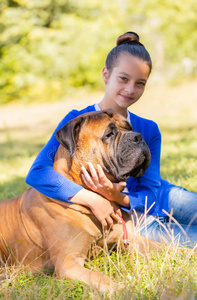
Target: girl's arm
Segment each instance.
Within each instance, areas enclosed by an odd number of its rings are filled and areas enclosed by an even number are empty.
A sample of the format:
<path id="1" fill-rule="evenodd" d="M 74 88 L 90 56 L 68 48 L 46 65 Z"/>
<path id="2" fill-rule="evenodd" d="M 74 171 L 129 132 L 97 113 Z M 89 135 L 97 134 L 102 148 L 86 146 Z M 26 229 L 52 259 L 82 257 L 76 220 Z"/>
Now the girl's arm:
<path id="1" fill-rule="evenodd" d="M 52 135 L 50 139 L 44 147 L 40 152 L 36 158 L 26 178 L 26 183 L 33 187 L 40 192 L 49 197 L 62 201 L 68 202 L 70 198 L 82 189 L 82 187 L 69 180 L 62 175 L 57 172 L 53 169 L 53 166 L 55 155 L 59 146 L 59 143 L 55 137 L 56 131 L 69 121 L 75 117 L 76 117 L 78 112 L 73 110 L 61 121 Z"/>
<path id="2" fill-rule="evenodd" d="M 78 204 L 83 205 L 90 208 L 93 213 L 96 217 L 101 223 L 104 228 L 108 225 L 113 229 L 113 219 L 117 221 L 118 223 L 122 223 L 122 218 L 121 220 L 122 215 L 121 211 L 119 207 L 116 203 L 110 201 L 98 194 L 92 191 L 87 190 L 84 188 L 81 190 L 73 196 L 71 200 L 75 203 Z"/>
<path id="3" fill-rule="evenodd" d="M 48 142 L 40 152 L 36 158 L 26 178 L 26 183 L 33 187 L 40 192 L 49 197 L 55 199 L 62 201 L 81 204 L 89 207 L 97 218 L 102 224 L 104 226 L 108 225 L 112 226 L 113 222 L 112 218 L 121 223 L 121 212 L 119 208 L 115 203 L 111 203 L 103 197 L 91 191 L 86 190 L 80 185 L 76 184 L 54 170 L 53 166 L 55 155 L 59 146 L 59 143 L 55 137 L 56 131 L 69 121 L 80 114 L 76 111 L 71 111 L 60 123 L 57 127 L 52 136 Z"/>

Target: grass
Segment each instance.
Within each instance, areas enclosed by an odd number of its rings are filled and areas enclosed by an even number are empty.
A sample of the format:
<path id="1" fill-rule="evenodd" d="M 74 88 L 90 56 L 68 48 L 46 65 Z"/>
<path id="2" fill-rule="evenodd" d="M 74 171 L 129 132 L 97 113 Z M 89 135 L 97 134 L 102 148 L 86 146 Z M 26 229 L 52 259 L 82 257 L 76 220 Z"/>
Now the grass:
<path id="1" fill-rule="evenodd" d="M 197 299 L 197 263 L 196 254 L 191 250 L 181 252 L 174 248 L 163 245 L 156 251 L 150 251 L 141 256 L 136 249 L 123 254 L 118 252 L 104 255 L 87 262 L 87 267 L 95 270 L 99 270 L 107 274 L 124 288 L 115 291 L 114 295 L 101 294 L 82 283 L 75 281 L 57 280 L 54 274 L 40 274 L 34 275 L 25 272 L 25 268 L 4 267 L 6 278 L 1 280 L 0 289 L 0 299 L 163 299 Z M 161 164 L 162 177 L 172 182 L 197 192 L 197 174 L 196 170 L 197 146 L 197 108 L 196 104 L 197 98 L 197 89 L 195 81 L 176 87 L 170 87 L 162 86 L 154 88 L 150 86 L 141 100 L 132 107 L 132 111 L 144 117 L 155 120 L 159 125 L 163 138 Z M 23 192 L 27 186 L 24 181 L 26 175 L 36 155 L 46 142 L 56 125 L 71 108 L 80 108 L 100 100 L 102 95 L 98 93 L 90 96 L 81 95 L 79 100 L 74 99 L 70 101 L 66 99 L 54 104 L 29 105 L 25 107 L 18 105 L 1 106 L 0 112 L 0 199 L 11 198 L 16 196 Z"/>
<path id="2" fill-rule="evenodd" d="M 114 299 L 118 300 L 129 299 L 195 299 L 196 296 L 197 284 L 196 278 L 197 274 L 197 261 L 192 252 L 186 253 L 180 253 L 175 249 L 170 249 L 163 245 L 158 252 L 154 251 L 141 255 L 135 251 L 123 253 L 113 253 L 109 256 L 101 256 L 87 263 L 87 267 L 104 272 L 124 287 L 116 290 L 112 296 L 103 293 L 99 293 L 81 282 L 64 280 L 57 280 L 53 274 L 41 274 L 33 275 L 30 273 L 25 273 L 25 268 L 6 268 L 6 274 L 7 278 L 2 281 L 0 292 L 1 299 Z M 177 298 L 178 294 L 182 298 Z"/>

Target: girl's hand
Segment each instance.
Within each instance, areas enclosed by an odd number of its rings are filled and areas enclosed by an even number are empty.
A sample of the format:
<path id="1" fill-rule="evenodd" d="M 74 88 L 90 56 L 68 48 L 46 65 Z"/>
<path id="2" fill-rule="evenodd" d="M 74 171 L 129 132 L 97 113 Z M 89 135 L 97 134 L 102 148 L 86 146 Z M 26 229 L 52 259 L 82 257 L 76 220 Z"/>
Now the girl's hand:
<path id="1" fill-rule="evenodd" d="M 120 209 L 118 205 L 115 204 L 115 203 L 108 200 L 97 194 L 95 194 L 95 201 L 91 201 L 93 202 L 89 203 L 89 207 L 92 211 L 93 213 L 96 217 L 101 223 L 104 229 L 108 228 L 106 227 L 109 226 L 112 230 L 113 228 L 113 224 L 114 220 L 119 223 L 122 223 L 122 214 Z"/>
<path id="2" fill-rule="evenodd" d="M 97 164 L 97 172 L 95 169 L 92 164 L 89 161 L 88 166 L 88 172 L 85 167 L 81 167 L 82 174 L 82 178 L 87 187 L 93 191 L 101 195 L 107 199 L 111 201 L 119 203 L 118 198 L 120 198 L 120 193 L 126 185 L 126 182 L 112 183 L 106 176 L 101 166 Z"/>
<path id="3" fill-rule="evenodd" d="M 90 191 L 86 189 L 82 189 L 70 199 L 72 201 L 77 204 L 84 205 L 90 208 L 92 212 L 95 216 L 101 223 L 105 230 L 108 224 L 113 230 L 113 220 L 117 221 L 118 223 L 122 223 L 122 214 L 120 209 L 119 206 L 112 202 L 111 202 L 98 194 L 92 191 Z"/>

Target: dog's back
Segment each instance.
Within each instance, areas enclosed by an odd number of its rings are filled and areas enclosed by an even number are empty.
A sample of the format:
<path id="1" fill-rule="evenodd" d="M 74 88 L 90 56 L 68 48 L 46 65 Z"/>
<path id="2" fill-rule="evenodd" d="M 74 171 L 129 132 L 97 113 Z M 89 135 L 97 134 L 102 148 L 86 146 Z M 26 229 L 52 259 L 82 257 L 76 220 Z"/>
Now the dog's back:
<path id="1" fill-rule="evenodd" d="M 42 263 L 38 256 L 43 256 L 43 250 L 38 247 L 34 243 L 31 238 L 28 232 L 24 223 L 23 213 L 21 208 L 23 205 L 23 201 L 26 201 L 30 193 L 39 193 L 32 188 L 26 190 L 23 194 L 15 198 L 11 199 L 7 199 L 0 202 L 0 213 L 1 217 L 0 224 L 0 266 L 14 264 L 23 264 L 27 265 L 32 264 L 31 269 L 33 265 L 37 269 L 38 268 L 42 267 Z"/>

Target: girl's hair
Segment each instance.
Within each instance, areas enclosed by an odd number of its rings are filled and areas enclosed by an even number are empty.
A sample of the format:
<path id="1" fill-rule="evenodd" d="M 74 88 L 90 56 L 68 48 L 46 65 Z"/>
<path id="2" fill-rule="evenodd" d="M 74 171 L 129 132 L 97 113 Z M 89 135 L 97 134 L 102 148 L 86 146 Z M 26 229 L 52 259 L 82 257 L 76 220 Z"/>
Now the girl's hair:
<path id="1" fill-rule="evenodd" d="M 127 32 L 119 36 L 116 42 L 116 47 L 115 47 L 111 50 L 107 56 L 105 64 L 110 74 L 115 66 L 117 65 L 119 56 L 124 52 L 128 53 L 132 55 L 141 59 L 147 63 L 150 69 L 150 73 L 151 73 L 152 67 L 152 63 L 151 58 L 148 52 L 144 46 L 144 45 L 139 42 L 139 36 L 137 33 L 133 32 Z"/>

